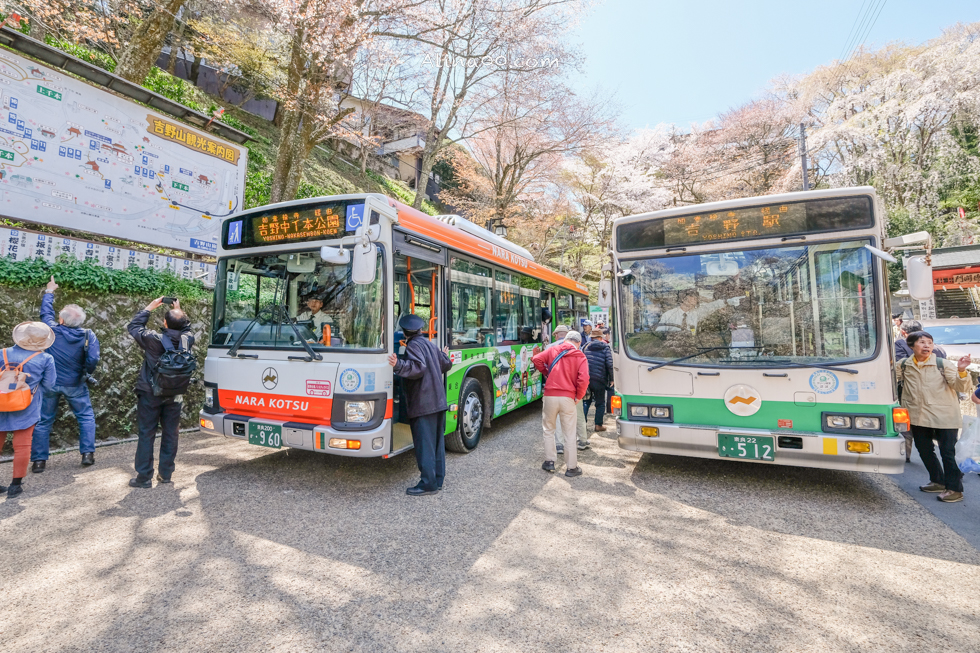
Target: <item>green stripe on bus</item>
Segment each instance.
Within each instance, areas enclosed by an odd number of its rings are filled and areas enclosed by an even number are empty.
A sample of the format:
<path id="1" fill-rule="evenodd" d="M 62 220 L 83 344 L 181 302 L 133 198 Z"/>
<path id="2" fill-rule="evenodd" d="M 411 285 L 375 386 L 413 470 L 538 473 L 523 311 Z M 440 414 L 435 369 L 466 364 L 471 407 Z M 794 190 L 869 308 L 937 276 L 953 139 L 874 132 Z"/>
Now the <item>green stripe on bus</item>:
<path id="1" fill-rule="evenodd" d="M 822 432 L 821 413 L 828 412 L 847 414 L 860 414 L 883 415 L 887 426 L 886 435 L 895 435 L 891 412 L 897 404 L 884 405 L 845 403 L 819 403 L 813 406 L 802 406 L 790 401 L 763 401 L 759 411 L 751 416 L 741 417 L 734 414 L 725 407 L 723 398 L 666 397 L 623 395 L 622 413 L 625 420 L 629 421 L 629 404 L 660 405 L 672 405 L 674 425 L 708 425 L 723 428 L 751 428 L 790 432 L 795 431 Z M 780 428 L 779 420 L 792 420 L 792 428 Z"/>

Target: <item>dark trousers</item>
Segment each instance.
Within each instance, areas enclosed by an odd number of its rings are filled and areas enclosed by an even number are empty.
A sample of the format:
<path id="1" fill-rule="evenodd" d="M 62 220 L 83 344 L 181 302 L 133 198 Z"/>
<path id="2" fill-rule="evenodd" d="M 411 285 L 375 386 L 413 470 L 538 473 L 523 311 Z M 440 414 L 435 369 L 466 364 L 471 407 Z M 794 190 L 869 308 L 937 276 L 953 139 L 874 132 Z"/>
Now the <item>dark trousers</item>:
<path id="1" fill-rule="evenodd" d="M 583 405 L 584 413 L 587 419 L 590 406 L 595 402 L 595 412 L 594 423 L 597 427 L 603 424 L 604 416 L 606 409 L 606 396 L 607 386 L 604 384 L 590 384 L 590 389 L 592 393 L 592 399 L 583 400 Z"/>
<path id="2" fill-rule="evenodd" d="M 963 492 L 962 473 L 955 462 L 954 453 L 959 429 L 943 429 L 919 426 L 912 424 L 911 429 L 915 446 L 929 474 L 931 482 L 945 486 L 948 491 Z M 936 455 L 933 440 L 938 442 L 941 464 Z"/>
<path id="3" fill-rule="evenodd" d="M 442 487 L 445 474 L 445 411 L 412 418 L 409 420 L 413 441 L 416 460 L 421 476 L 421 482 L 417 486 L 425 490 L 436 490 Z"/>
<path id="4" fill-rule="evenodd" d="M 158 470 L 163 479 L 170 479 L 175 467 L 175 459 L 178 447 L 179 426 L 182 404 L 171 397 L 156 397 L 147 392 L 137 392 L 138 402 L 137 410 L 138 430 L 138 441 L 135 458 L 135 467 L 140 481 L 151 480 L 153 473 L 153 455 L 157 425 L 161 427 L 160 457 Z"/>

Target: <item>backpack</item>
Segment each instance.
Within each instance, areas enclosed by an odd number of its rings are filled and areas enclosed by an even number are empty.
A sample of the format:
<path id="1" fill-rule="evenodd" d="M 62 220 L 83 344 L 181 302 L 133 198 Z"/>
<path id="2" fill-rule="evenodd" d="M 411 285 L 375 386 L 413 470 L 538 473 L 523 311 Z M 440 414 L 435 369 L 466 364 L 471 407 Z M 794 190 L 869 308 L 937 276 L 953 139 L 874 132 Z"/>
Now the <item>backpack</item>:
<path id="1" fill-rule="evenodd" d="M 33 358 L 43 352 L 35 352 L 17 365 L 12 365 L 7 361 L 7 349 L 3 349 L 3 367 L 0 371 L 0 412 L 15 412 L 23 410 L 30 406 L 34 394 L 26 380 L 31 374 L 23 372 L 24 365 Z"/>
<path id="2" fill-rule="evenodd" d="M 944 369 L 944 358 L 936 357 L 936 363 L 938 371 L 942 374 Z M 904 381 L 897 383 L 897 392 L 899 401 L 901 403 L 903 391 Z M 901 361 L 900 366 L 903 372 L 903 380 L 907 364 L 910 357 L 907 357 Z"/>
<path id="3" fill-rule="evenodd" d="M 155 397 L 171 397 L 183 394 L 187 389 L 197 368 L 197 360 L 190 351 L 186 333 L 181 335 L 179 348 L 175 349 L 169 336 L 164 333 L 161 337 L 161 342 L 165 350 L 151 372 L 151 386 Z"/>

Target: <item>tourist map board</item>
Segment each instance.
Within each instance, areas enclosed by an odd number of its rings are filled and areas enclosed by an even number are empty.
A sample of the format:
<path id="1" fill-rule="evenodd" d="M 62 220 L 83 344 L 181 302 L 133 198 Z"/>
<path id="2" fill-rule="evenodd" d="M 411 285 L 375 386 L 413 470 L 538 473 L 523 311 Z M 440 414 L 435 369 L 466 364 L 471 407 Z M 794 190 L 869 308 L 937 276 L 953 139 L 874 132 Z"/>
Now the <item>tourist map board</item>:
<path id="1" fill-rule="evenodd" d="M 242 209 L 247 152 L 243 147 L 194 128 L 70 76 L 7 51 L 0 51 L 0 215 L 196 253 L 216 254 L 222 219 Z"/>

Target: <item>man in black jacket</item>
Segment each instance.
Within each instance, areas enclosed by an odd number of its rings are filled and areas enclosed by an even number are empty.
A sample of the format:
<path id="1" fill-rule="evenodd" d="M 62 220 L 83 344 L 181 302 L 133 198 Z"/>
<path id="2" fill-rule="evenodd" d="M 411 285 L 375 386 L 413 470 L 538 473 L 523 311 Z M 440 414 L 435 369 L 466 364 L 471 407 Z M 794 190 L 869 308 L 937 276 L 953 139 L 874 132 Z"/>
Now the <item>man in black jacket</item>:
<path id="1" fill-rule="evenodd" d="M 401 359 L 393 353 L 388 356 L 389 363 L 393 366 L 395 374 L 402 378 L 402 385 L 405 395 L 406 410 L 410 424 L 417 463 L 421 476 L 421 482 L 405 491 L 410 497 L 436 493 L 442 489 L 445 473 L 445 415 L 448 408 L 443 375 L 451 369 L 452 365 L 448 356 L 448 346 L 440 352 L 439 347 L 420 334 L 425 325 L 424 319 L 410 313 L 399 320 L 399 327 L 403 330 L 406 340 L 405 358 Z"/>
<path id="2" fill-rule="evenodd" d="M 606 404 L 605 397 L 607 390 L 613 383 L 613 363 L 611 347 L 602 339 L 603 332 L 584 346 L 583 351 L 588 361 L 590 380 L 589 388 L 592 394 L 592 398 L 583 400 L 583 407 L 586 418 L 587 418 L 590 405 L 594 402 L 596 407 L 594 420 L 595 426 L 595 431 L 599 432 L 607 430 L 603 424 Z"/>
<path id="3" fill-rule="evenodd" d="M 153 465 L 153 451 L 158 423 L 161 427 L 161 439 L 157 480 L 162 483 L 170 483 L 175 466 L 182 401 L 182 396 L 162 397 L 153 396 L 152 381 L 154 371 L 165 348 L 161 338 L 168 338 L 175 348 L 183 346 L 190 349 L 195 341 L 191 333 L 189 320 L 176 299 L 164 318 L 164 328 L 162 334 L 147 328 L 151 312 L 163 304 L 164 297 L 154 300 L 134 316 L 126 329 L 143 351 L 144 357 L 136 385 L 138 404 L 138 441 L 135 459 L 137 477 L 130 480 L 129 486 L 148 489 L 152 485 Z"/>

